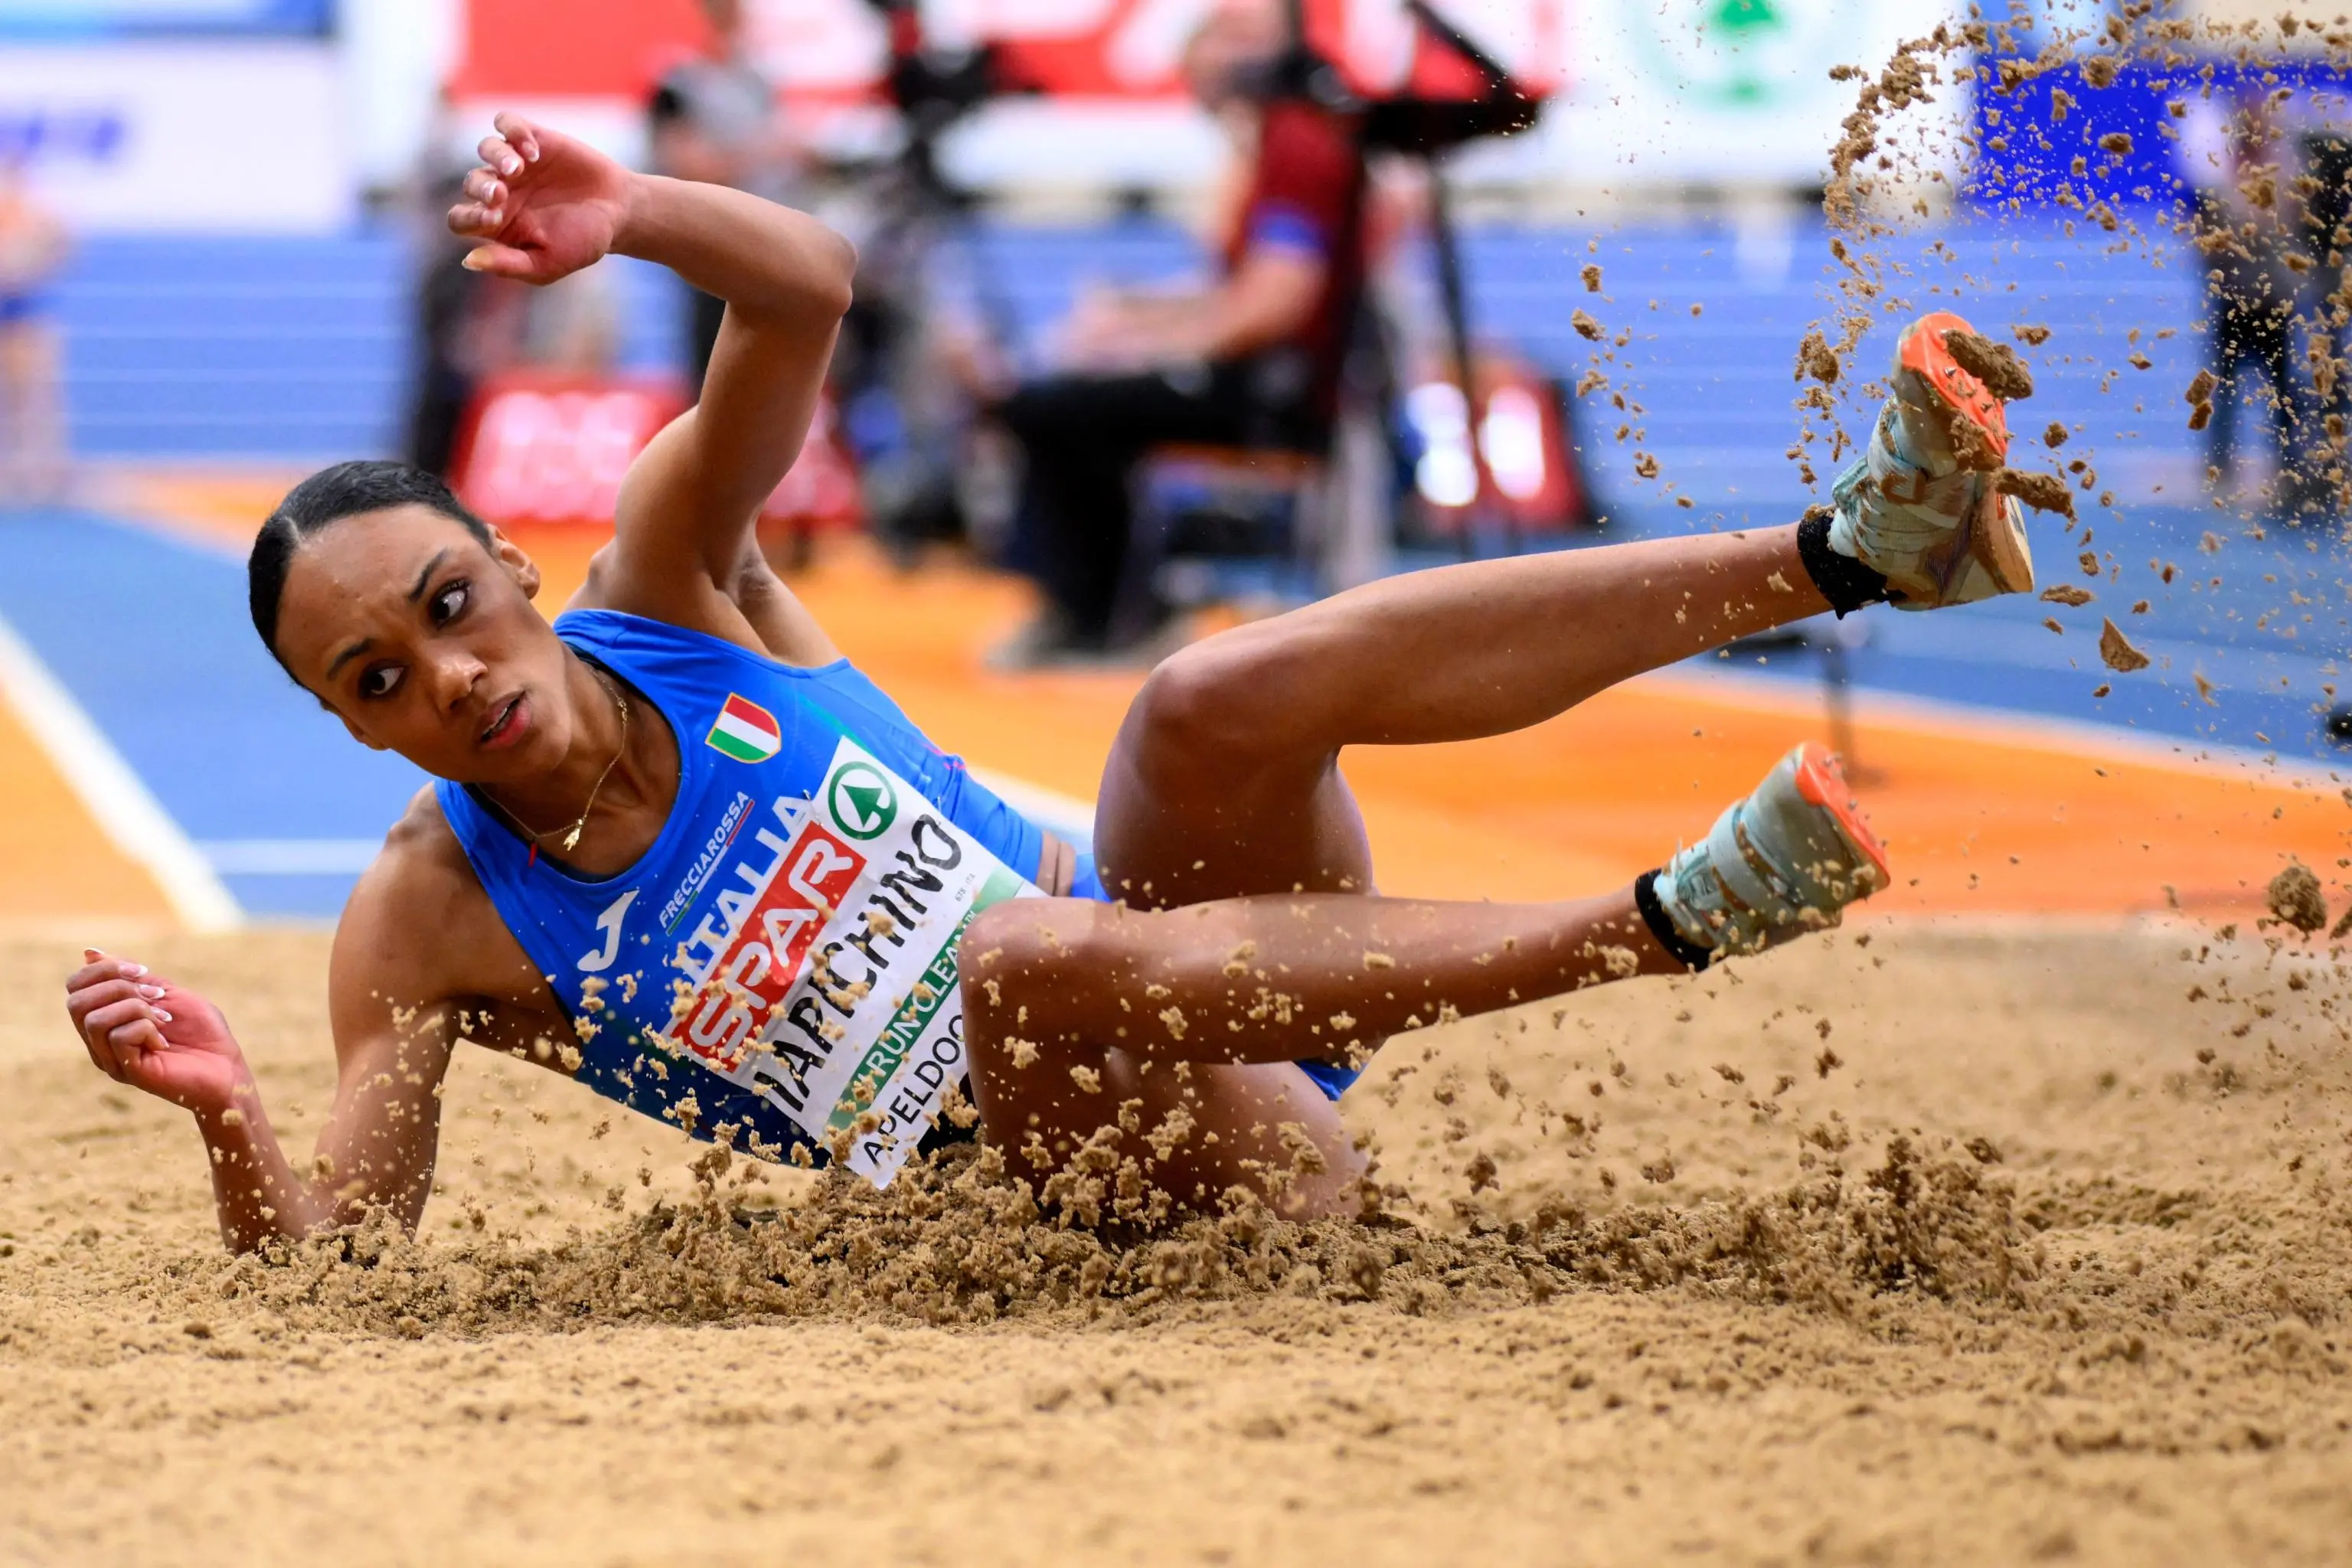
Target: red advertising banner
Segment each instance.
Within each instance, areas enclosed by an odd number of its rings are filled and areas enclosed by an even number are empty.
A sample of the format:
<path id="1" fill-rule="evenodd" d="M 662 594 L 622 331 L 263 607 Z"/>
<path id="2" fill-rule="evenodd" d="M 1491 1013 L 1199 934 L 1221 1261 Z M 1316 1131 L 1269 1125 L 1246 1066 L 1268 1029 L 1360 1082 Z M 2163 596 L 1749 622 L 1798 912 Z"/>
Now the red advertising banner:
<path id="1" fill-rule="evenodd" d="M 610 527 L 621 479 L 647 441 L 687 406 L 680 390 L 666 381 L 516 372 L 491 378 L 478 395 L 458 436 L 452 487 L 475 512 L 498 525 L 559 523 Z M 821 406 L 798 459 L 762 510 L 762 521 L 819 527 L 855 525 L 863 519 L 855 464 L 837 436 L 829 398 Z"/>
<path id="2" fill-rule="evenodd" d="M 698 0 L 467 0 L 460 59 L 448 86 L 461 99 L 489 97 L 621 97 L 642 100 L 676 58 L 709 47 L 709 32 Z"/>
<path id="3" fill-rule="evenodd" d="M 1135 101 L 1174 100 L 1183 96 L 1178 68 L 1185 44 L 1211 6 L 1235 0 L 926 0 L 921 11 L 927 37 L 947 47 L 994 43 L 1009 85 L 1050 96 Z M 695 0 L 468 0 L 463 61 L 452 83 L 458 97 L 549 96 L 642 97 L 677 58 L 709 47 L 709 31 Z M 783 91 L 815 101 L 853 101 L 878 97 L 888 54 L 887 25 L 867 0 L 745 0 L 745 43 L 748 53 Z M 1366 90 L 1468 94 L 1477 86 L 1464 66 L 1423 37 L 1399 0 L 1306 0 L 1308 31 L 1314 45 Z M 1450 0 L 1444 12 L 1533 89 L 1553 91 L 1569 79 L 1571 0 Z"/>

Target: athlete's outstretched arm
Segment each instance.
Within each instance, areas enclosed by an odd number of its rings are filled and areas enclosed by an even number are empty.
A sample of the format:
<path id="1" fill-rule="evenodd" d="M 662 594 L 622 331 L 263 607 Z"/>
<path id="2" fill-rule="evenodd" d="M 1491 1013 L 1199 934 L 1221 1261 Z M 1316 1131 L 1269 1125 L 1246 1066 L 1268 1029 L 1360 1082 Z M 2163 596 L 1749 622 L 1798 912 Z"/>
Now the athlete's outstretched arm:
<path id="1" fill-rule="evenodd" d="M 444 1030 L 429 1028 L 404 1037 L 388 1015 L 372 1029 L 337 1029 L 339 1069 L 335 1103 L 306 1169 L 297 1169 L 268 1119 L 257 1082 L 220 1011 L 199 994 L 148 972 L 131 960 L 89 950 L 87 963 L 68 980 L 68 1009 L 94 1064 L 108 1076 L 192 1111 L 207 1152 L 221 1234 L 230 1249 L 246 1253 L 274 1240 L 299 1240 L 352 1221 L 380 1205 L 413 1229 L 430 1191 L 438 1127 L 439 1087 L 449 1059 Z"/>
<path id="2" fill-rule="evenodd" d="M 481 241 L 467 265 L 536 283 L 551 282 L 614 253 L 659 263 L 729 305 L 698 404 L 655 437 L 630 469 L 617 501 L 614 544 L 601 558 L 581 601 L 652 616 L 765 648 L 730 591 L 741 570 L 757 510 L 797 457 L 815 410 L 841 317 L 849 305 L 856 258 L 850 242 L 808 216 L 728 188 L 634 174 L 580 142 L 512 114 L 500 115 L 448 223 L 456 233 Z M 815 662 L 832 656 L 811 622 L 792 653 Z"/>
<path id="3" fill-rule="evenodd" d="M 192 1111 L 206 1148 L 222 1236 L 231 1249 L 247 1252 L 275 1240 L 299 1240 L 383 1210 L 410 1230 L 420 1221 L 433 1185 L 440 1126 L 441 1085 L 460 1037 L 553 1066 L 570 1028 L 548 1009 L 533 970 L 477 890 L 467 896 L 470 875 L 440 818 L 414 807 L 353 893 L 338 927 L 329 974 L 329 1015 L 338 1063 L 336 1097 L 308 1162 L 288 1152 L 268 1118 L 255 1079 L 220 1012 L 203 997 L 123 958 L 96 952 L 67 982 L 68 1014 L 94 1064 L 110 1077 Z"/>

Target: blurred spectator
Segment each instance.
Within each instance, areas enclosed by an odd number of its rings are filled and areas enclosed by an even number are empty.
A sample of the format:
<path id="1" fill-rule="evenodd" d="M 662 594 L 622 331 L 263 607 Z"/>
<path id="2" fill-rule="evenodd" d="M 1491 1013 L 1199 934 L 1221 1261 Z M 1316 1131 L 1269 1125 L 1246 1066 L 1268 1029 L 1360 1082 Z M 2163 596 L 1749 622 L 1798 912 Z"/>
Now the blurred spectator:
<path id="1" fill-rule="evenodd" d="M 0 503 L 55 499 L 65 489 L 68 468 L 60 382 L 60 347 L 45 289 L 68 256 L 71 245 L 63 225 L 36 199 L 19 161 L 0 158 Z"/>
<path id="2" fill-rule="evenodd" d="M 483 377 L 509 362 L 520 330 L 527 286 L 466 269 L 461 263 L 470 246 L 444 233 L 429 244 L 416 290 L 417 326 L 406 456 L 410 462 L 437 475 L 448 477 L 464 416 Z M 455 182 L 426 189 L 425 201 L 445 209 L 457 199 L 461 189 Z"/>
<path id="3" fill-rule="evenodd" d="M 2305 276 L 2300 313 L 2306 335 L 2305 353 L 2314 374 L 2315 412 L 2320 418 L 2312 451 L 2303 460 L 2313 504 L 2320 511 L 2342 515 L 2352 499 L 2352 465 L 2347 465 L 2347 421 L 2352 421 L 2352 356 L 2347 356 L 2347 334 L 2352 317 L 2340 301 L 2352 298 L 2352 133 L 2324 120 L 2300 137 L 2303 246 L 2315 263 Z"/>
<path id="4" fill-rule="evenodd" d="M 2282 500 L 2291 500 L 2301 402 L 2291 366 L 2292 327 L 2302 285 L 2289 259 L 2301 218 L 2293 193 L 2291 153 L 2262 89 L 2251 86 L 2240 93 L 2211 175 L 2199 185 L 2196 199 L 2197 238 L 2206 271 L 2206 303 L 2214 374 L 2219 381 L 2209 434 L 2209 461 L 2225 492 L 2230 487 L 2237 448 L 2238 375 L 2250 367 L 2267 382 L 2273 446 Z"/>
<path id="5" fill-rule="evenodd" d="M 662 76 L 650 104 L 652 163 L 656 173 L 677 178 L 727 185 L 789 205 L 805 205 L 793 200 L 798 156 L 779 119 L 775 87 L 749 58 L 741 0 L 701 0 L 712 40 L 708 53 L 681 62 Z M 691 289 L 686 348 L 689 386 L 699 391 L 724 311 L 721 300 Z"/>
<path id="6" fill-rule="evenodd" d="M 1187 48 L 1184 72 L 1194 95 L 1235 137 L 1237 174 L 1220 247 L 1221 279 L 1204 290 L 1097 293 L 1081 301 L 1066 328 L 1062 350 L 1071 370 L 1020 385 L 996 410 L 1026 457 L 1017 563 L 1036 575 L 1049 601 L 1042 616 L 998 656 L 1003 663 L 1033 663 L 1136 650 L 1153 640 L 1167 615 L 1144 573 L 1130 563 L 1130 470 L 1153 444 L 1185 442 L 1320 453 L 1328 447 L 1342 369 L 1362 291 L 1366 166 L 1349 121 L 1301 99 L 1269 99 L 1248 90 L 1284 48 L 1284 28 L 1270 5 L 1223 4 L 1205 20 Z"/>

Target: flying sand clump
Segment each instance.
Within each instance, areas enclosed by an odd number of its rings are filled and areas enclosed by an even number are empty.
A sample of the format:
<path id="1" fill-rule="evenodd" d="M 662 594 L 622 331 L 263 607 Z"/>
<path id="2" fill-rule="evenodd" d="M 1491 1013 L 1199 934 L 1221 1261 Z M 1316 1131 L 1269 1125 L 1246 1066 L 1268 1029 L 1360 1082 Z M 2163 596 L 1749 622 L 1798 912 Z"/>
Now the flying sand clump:
<path id="1" fill-rule="evenodd" d="M 2072 493 L 2064 480 L 2055 475 L 2025 471 L 2001 466 L 1994 475 L 1994 488 L 2001 493 L 2014 496 L 2025 504 L 2042 511 L 2057 513 L 2071 518 L 2075 515 Z"/>
<path id="2" fill-rule="evenodd" d="M 1947 347 L 1960 367 L 1978 378 L 1992 395 L 2008 402 L 2031 398 L 2035 387 L 2029 369 L 2014 350 L 1975 332 L 1954 329 L 1944 333 Z"/>
<path id="3" fill-rule="evenodd" d="M 2290 863 L 2274 876 L 2266 888 L 2266 904 L 2273 916 L 2307 936 L 2326 926 L 2328 911 L 2319 879 L 2310 868 L 2298 861 Z"/>

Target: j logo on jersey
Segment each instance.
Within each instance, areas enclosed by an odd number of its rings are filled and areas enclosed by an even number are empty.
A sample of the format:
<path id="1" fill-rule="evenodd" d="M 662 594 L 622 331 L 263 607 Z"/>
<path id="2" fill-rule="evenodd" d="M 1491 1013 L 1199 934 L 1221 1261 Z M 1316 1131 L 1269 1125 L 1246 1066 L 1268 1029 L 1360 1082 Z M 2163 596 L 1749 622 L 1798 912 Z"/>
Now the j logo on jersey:
<path id="1" fill-rule="evenodd" d="M 781 728 L 771 711 L 732 692 L 727 698 L 706 741 L 709 746 L 735 761 L 754 764 L 766 762 L 780 751 L 782 744 Z"/>

